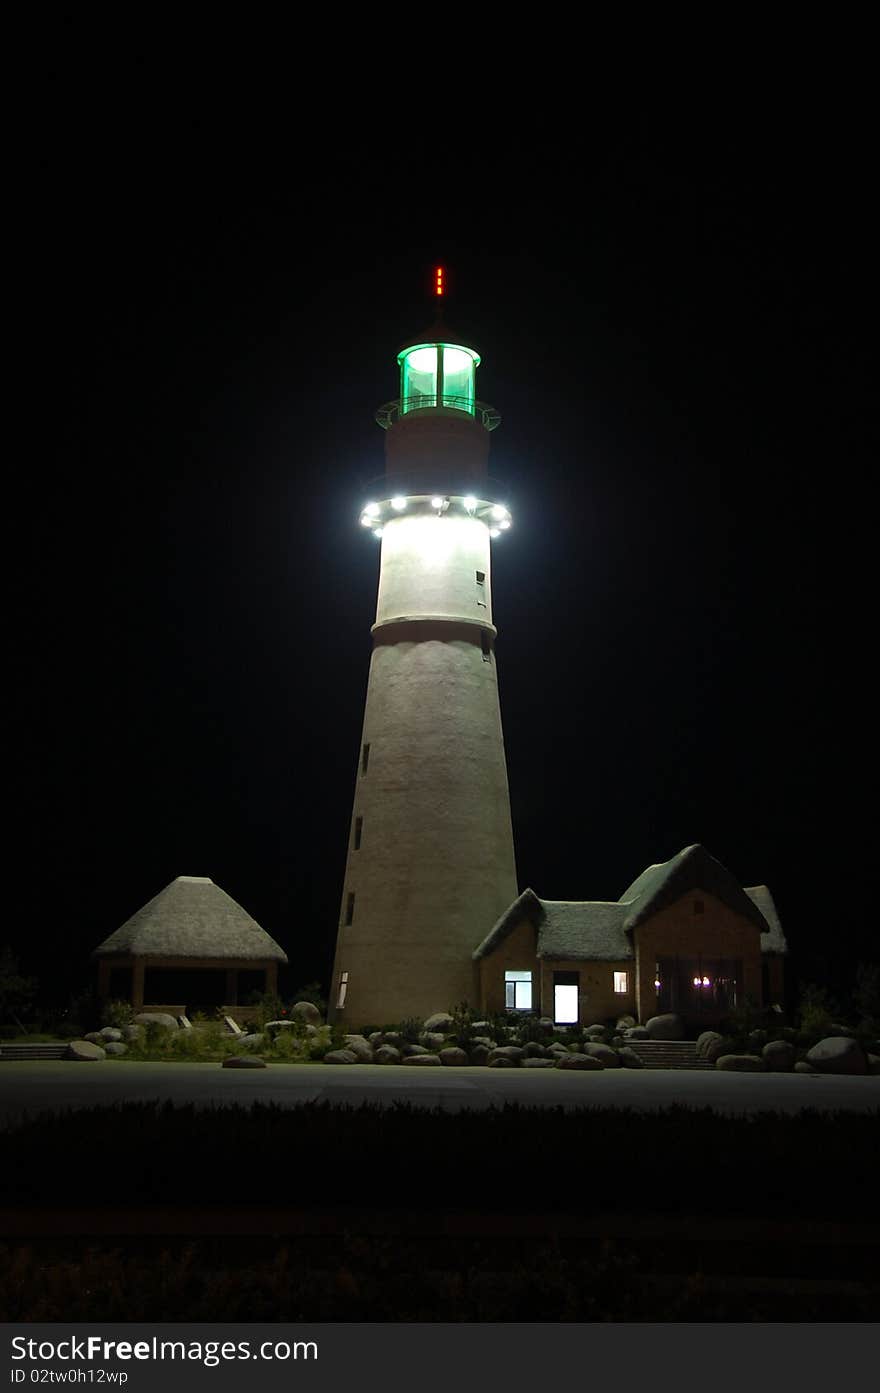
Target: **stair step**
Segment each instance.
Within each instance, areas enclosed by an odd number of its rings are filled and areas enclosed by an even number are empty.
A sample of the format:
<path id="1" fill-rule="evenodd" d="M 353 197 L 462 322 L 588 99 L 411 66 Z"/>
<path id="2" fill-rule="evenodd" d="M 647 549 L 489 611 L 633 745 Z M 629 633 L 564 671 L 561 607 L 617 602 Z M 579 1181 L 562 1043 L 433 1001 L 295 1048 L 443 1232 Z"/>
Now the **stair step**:
<path id="1" fill-rule="evenodd" d="M 0 1042 L 0 1061 L 47 1059 L 61 1059 L 65 1056 L 68 1046 L 67 1042 L 59 1043 L 38 1043 L 32 1044 L 14 1043 L 8 1044 Z"/>

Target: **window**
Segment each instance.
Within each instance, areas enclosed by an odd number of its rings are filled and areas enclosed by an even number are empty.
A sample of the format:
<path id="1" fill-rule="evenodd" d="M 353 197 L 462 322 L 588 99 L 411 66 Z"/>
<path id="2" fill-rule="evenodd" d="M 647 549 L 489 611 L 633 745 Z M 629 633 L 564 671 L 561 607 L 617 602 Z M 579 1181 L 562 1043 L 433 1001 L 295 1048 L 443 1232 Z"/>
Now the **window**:
<path id="1" fill-rule="evenodd" d="M 343 1009 L 347 992 L 348 976 L 348 972 L 342 972 L 340 979 L 337 1000 L 337 1009 Z"/>
<path id="2" fill-rule="evenodd" d="M 477 605 L 486 608 L 485 578 L 485 573 L 476 570 L 476 591 Z"/>
<path id="3" fill-rule="evenodd" d="M 370 752 L 370 743 L 364 743 L 362 749 L 362 756 L 361 771 L 362 775 L 366 774 L 368 768 Z"/>
<path id="4" fill-rule="evenodd" d="M 364 817 L 360 816 L 355 819 L 354 838 L 354 849 L 356 850 L 360 849 L 362 836 L 363 818 Z"/>
<path id="5" fill-rule="evenodd" d="M 351 891 L 347 896 L 345 918 L 345 925 L 350 926 L 353 922 L 355 898 L 355 894 Z"/>
<path id="6" fill-rule="evenodd" d="M 528 1010 L 532 1009 L 532 973 L 528 971 L 505 971 L 505 1005 L 507 1009 Z"/>
<path id="7" fill-rule="evenodd" d="M 624 994 L 628 991 L 627 980 L 627 973 L 624 971 L 615 971 L 613 974 L 614 992 L 618 994 Z"/>
<path id="8" fill-rule="evenodd" d="M 490 662 L 491 658 L 491 645 L 490 636 L 484 629 L 481 633 L 481 643 L 482 657 L 484 662 Z"/>
<path id="9" fill-rule="evenodd" d="M 700 899 L 695 899 L 693 906 L 693 911 L 694 915 L 702 915 L 704 912 L 704 902 Z"/>

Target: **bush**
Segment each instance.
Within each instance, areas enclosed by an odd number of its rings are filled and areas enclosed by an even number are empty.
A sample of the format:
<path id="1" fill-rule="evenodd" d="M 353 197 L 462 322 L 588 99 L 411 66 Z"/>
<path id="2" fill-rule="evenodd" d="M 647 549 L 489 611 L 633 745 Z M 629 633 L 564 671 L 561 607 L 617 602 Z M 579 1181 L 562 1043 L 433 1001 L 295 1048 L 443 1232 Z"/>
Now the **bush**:
<path id="1" fill-rule="evenodd" d="M 346 1031 L 344 1025 L 335 1022 L 332 1026 L 326 1025 L 317 1028 L 317 1034 L 308 1038 L 308 1058 L 312 1061 L 321 1061 L 329 1051 L 344 1048 Z"/>
<path id="2" fill-rule="evenodd" d="M 291 1005 L 301 1001 L 309 1002 L 317 1007 L 322 1016 L 326 1018 L 328 1003 L 321 984 L 317 982 L 311 982 L 297 989 L 291 997 Z"/>
<path id="3" fill-rule="evenodd" d="M 254 992 L 248 998 L 246 1005 L 257 1008 L 256 1013 L 251 1022 L 252 1028 L 262 1031 L 268 1021 L 288 1016 L 288 1012 L 278 995 L 274 993 L 264 993 Z"/>
<path id="4" fill-rule="evenodd" d="M 101 1009 L 101 1021 L 103 1025 L 118 1028 L 131 1023 L 133 1015 L 133 1008 L 129 1002 L 122 1000 L 109 1000 L 104 1003 Z"/>
<path id="5" fill-rule="evenodd" d="M 814 1042 L 829 1034 L 834 1023 L 834 1015 L 837 1011 L 836 1004 L 825 988 L 812 984 L 800 984 L 800 998 L 799 1019 L 801 1039 L 805 1042 Z"/>

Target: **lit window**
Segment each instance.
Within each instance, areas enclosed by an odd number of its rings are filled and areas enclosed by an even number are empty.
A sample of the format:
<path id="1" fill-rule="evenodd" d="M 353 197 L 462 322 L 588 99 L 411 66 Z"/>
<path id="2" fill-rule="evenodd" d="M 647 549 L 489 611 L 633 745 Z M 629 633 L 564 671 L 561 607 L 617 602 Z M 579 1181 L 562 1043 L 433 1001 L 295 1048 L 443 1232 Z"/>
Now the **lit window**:
<path id="1" fill-rule="evenodd" d="M 363 818 L 364 817 L 360 816 L 355 819 L 354 840 L 354 849 L 356 850 L 360 849 L 362 836 Z"/>
<path id="2" fill-rule="evenodd" d="M 337 1009 L 343 1009 L 347 992 L 348 972 L 342 972 L 340 979 L 337 1000 Z"/>
<path id="3" fill-rule="evenodd" d="M 345 925 L 348 926 L 352 925 L 353 921 L 355 898 L 355 894 L 351 892 L 347 895 L 345 921 Z"/>
<path id="4" fill-rule="evenodd" d="M 627 980 L 627 972 L 616 971 L 613 973 L 614 987 L 614 992 L 618 994 L 624 994 L 628 991 Z"/>
<path id="5" fill-rule="evenodd" d="M 528 1010 L 532 1009 L 532 973 L 528 971 L 505 971 L 505 1005 L 507 1009 Z"/>

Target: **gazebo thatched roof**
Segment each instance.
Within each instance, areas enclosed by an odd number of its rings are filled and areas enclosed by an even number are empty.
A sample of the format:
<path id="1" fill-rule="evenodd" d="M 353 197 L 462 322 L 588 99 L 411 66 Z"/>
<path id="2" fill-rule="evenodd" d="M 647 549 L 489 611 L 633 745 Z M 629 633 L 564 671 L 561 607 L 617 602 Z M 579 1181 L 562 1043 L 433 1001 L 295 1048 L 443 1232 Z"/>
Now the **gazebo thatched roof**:
<path id="1" fill-rule="evenodd" d="M 105 940 L 92 954 L 93 958 L 116 956 L 172 959 L 185 958 L 287 963 L 287 956 L 280 947 L 239 904 L 208 877 L 179 876 L 161 891 Z"/>

